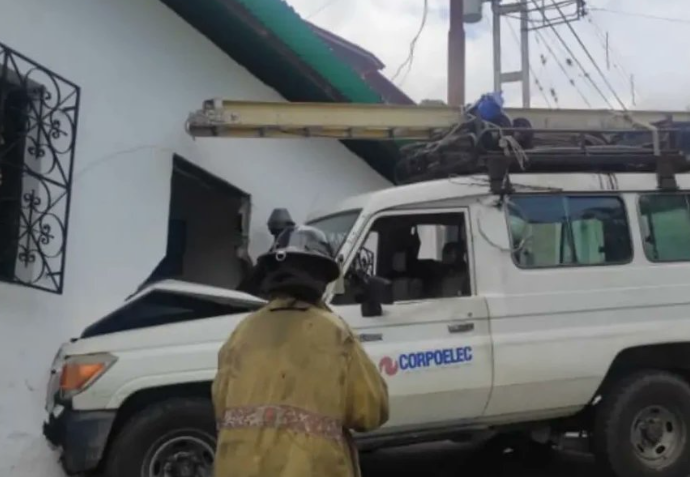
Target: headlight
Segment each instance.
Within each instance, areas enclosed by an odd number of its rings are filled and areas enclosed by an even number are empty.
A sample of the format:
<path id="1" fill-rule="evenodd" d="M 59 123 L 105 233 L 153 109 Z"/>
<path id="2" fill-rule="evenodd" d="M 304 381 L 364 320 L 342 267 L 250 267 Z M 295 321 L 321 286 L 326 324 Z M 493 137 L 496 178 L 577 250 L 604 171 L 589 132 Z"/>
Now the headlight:
<path id="1" fill-rule="evenodd" d="M 116 362 L 117 358 L 107 353 L 102 354 L 84 355 L 68 357 L 63 365 L 60 380 L 59 392 L 61 400 L 66 400 L 86 390 L 97 380 Z"/>

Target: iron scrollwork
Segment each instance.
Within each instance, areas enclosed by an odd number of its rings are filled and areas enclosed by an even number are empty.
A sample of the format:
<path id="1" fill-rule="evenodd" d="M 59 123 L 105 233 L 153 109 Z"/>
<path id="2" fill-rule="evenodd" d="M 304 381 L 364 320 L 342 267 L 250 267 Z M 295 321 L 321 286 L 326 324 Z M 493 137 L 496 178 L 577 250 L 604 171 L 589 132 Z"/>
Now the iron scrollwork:
<path id="1" fill-rule="evenodd" d="M 65 259 L 73 173 L 73 167 L 80 101 L 80 88 L 64 78 L 0 43 L 0 280 L 56 293 L 62 293 L 64 284 Z"/>

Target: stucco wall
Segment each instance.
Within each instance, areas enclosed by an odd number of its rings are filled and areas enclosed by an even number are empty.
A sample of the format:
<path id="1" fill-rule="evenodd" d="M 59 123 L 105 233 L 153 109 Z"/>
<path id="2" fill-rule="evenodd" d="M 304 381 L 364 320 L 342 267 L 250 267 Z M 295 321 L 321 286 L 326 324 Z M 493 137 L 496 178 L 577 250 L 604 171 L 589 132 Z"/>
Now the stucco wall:
<path id="1" fill-rule="evenodd" d="M 338 143 L 312 140 L 269 141 L 191 140 L 182 129 L 185 117 L 206 99 L 214 97 L 260 100 L 281 100 L 278 94 L 259 82 L 156 0 L 0 0 L 0 41 L 83 87 L 64 292 L 61 297 L 16 286 L 0 284 L 0 476 L 51 477 L 60 475 L 54 454 L 49 453 L 41 435 L 47 367 L 60 343 L 78 333 L 86 324 L 117 304 L 144 280 L 161 258 L 165 248 L 173 152 L 200 165 L 252 195 L 252 256 L 266 248 L 271 241 L 264 225 L 273 206 L 288 207 L 298 222 L 314 207 L 323 208 L 344 196 L 386 186 L 386 182 Z"/>

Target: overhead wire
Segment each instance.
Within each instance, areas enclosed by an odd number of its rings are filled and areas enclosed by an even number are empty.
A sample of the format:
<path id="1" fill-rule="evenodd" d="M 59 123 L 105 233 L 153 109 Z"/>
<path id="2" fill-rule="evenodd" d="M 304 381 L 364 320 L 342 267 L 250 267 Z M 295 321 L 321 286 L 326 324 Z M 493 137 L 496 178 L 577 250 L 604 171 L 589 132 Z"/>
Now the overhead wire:
<path id="1" fill-rule="evenodd" d="M 532 75 L 535 79 L 535 83 L 543 98 L 550 109 L 553 109 L 553 106 L 547 95 L 541 82 L 533 66 L 531 60 L 529 63 L 529 67 Z M 521 42 L 514 27 L 510 21 L 508 21 L 508 25 L 512 35 L 517 44 Z M 554 99 L 558 107 L 558 101 L 557 96 L 554 95 Z M 550 90 L 554 91 L 553 84 Z"/>
<path id="2" fill-rule="evenodd" d="M 547 17 L 543 10 L 542 11 L 536 1 L 537 0 L 531 0 L 532 2 L 542 15 L 544 24 L 548 26 L 555 34 L 559 41 L 565 48 L 569 55 L 576 63 L 583 73 L 585 78 L 587 79 L 611 110 L 615 109 L 607 97 L 596 82 L 595 82 L 591 76 L 574 53 L 568 44 Z"/>
<path id="3" fill-rule="evenodd" d="M 588 22 L 594 28 L 596 36 L 598 37 L 604 49 L 608 49 L 609 54 L 610 52 L 615 57 L 612 62 L 615 70 L 621 74 L 623 79 L 628 80 L 631 75 L 622 64 L 621 56 L 618 52 L 610 43 L 610 40 L 607 45 L 607 35 L 599 25 L 595 21 L 591 13 L 588 17 Z"/>
<path id="4" fill-rule="evenodd" d="M 609 36 L 597 23 L 591 13 L 588 17 L 588 22 L 593 28 L 596 35 L 599 39 L 602 47 L 605 51 L 607 56 L 607 63 L 609 61 L 622 80 L 627 84 L 633 76 L 624 65 L 622 57 L 618 51 L 611 43 L 609 39 Z M 631 91 L 634 97 L 640 96 L 639 91 L 634 84 L 631 84 Z"/>
<path id="5" fill-rule="evenodd" d="M 314 11 L 310 14 L 307 15 L 306 19 L 309 20 L 321 13 L 331 6 L 335 4 L 335 3 L 340 0 L 327 0 L 327 1 Z"/>
<path id="6" fill-rule="evenodd" d="M 641 13 L 631 12 L 611 9 L 599 7 L 590 7 L 589 10 L 621 15 L 628 16 L 643 18 L 652 20 L 661 21 L 684 24 L 690 24 L 690 19 L 665 17 Z"/>
<path id="7" fill-rule="evenodd" d="M 551 43 L 540 30 L 535 30 L 537 37 L 546 48 L 551 57 L 555 60 L 560 69 L 569 82 L 575 89 L 578 93 L 583 101 L 590 109 L 593 107 L 591 103 L 585 94 L 576 83 L 574 79 L 552 47 Z"/>
<path id="8" fill-rule="evenodd" d="M 392 82 L 396 80 L 405 67 L 407 67 L 406 73 L 402 80 L 404 82 L 412 67 L 413 63 L 417 44 L 426 26 L 429 12 L 429 0 L 424 0 L 422 20 L 419 29 L 411 42 L 408 55 L 404 62 L 400 65 L 392 77 Z"/>
<path id="9" fill-rule="evenodd" d="M 567 21 L 567 18 L 561 8 L 556 2 L 556 0 L 551 0 L 558 11 L 563 20 L 567 25 L 571 32 L 594 66 L 615 98 L 621 106 L 623 110 L 627 110 L 627 107 L 611 84 L 608 78 L 599 65 L 573 26 L 571 22 Z"/>

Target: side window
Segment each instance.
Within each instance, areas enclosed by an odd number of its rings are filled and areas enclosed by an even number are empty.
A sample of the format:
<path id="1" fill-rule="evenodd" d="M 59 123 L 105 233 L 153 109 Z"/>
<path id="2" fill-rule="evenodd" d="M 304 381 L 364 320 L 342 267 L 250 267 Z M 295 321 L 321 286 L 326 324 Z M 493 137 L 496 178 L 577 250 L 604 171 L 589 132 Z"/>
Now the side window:
<path id="1" fill-rule="evenodd" d="M 610 196 L 517 196 L 512 198 L 509 205 L 509 224 L 514 252 L 514 260 L 520 268 L 541 268 L 548 267 L 602 265 L 626 263 L 632 259 L 632 248 L 625 207 L 620 197 Z"/>
<path id="2" fill-rule="evenodd" d="M 360 302 L 363 284 L 367 277 L 375 275 L 392 281 L 395 302 L 423 299 L 454 297 L 471 294 L 471 287 L 464 213 L 443 213 L 390 216 L 378 218 L 372 226 L 366 239 L 357 254 L 346 275 L 346 293 L 335 297 L 333 304 L 351 304 Z"/>
<path id="3" fill-rule="evenodd" d="M 645 195 L 640 198 L 640 204 L 641 222 L 643 230 L 643 240 L 645 252 L 649 260 L 657 262 L 682 261 L 690 261 L 690 195 Z"/>

